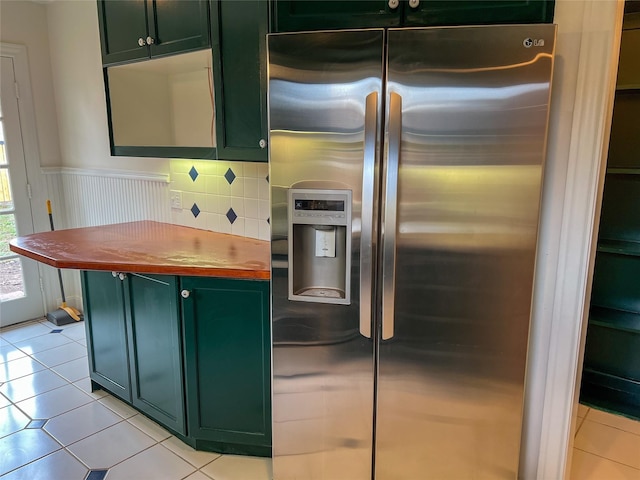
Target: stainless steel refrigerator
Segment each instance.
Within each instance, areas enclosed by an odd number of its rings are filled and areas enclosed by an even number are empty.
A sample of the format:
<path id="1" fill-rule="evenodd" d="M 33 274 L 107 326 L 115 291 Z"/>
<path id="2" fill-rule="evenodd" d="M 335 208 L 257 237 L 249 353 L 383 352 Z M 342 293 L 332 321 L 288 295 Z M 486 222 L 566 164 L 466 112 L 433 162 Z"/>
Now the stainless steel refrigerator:
<path id="1" fill-rule="evenodd" d="M 268 35 L 268 66 L 272 251 L 273 423 L 273 473 L 276 480 L 293 479 L 472 479 L 517 478 L 522 422 L 525 372 L 555 37 L 553 24 L 341 31 Z"/>

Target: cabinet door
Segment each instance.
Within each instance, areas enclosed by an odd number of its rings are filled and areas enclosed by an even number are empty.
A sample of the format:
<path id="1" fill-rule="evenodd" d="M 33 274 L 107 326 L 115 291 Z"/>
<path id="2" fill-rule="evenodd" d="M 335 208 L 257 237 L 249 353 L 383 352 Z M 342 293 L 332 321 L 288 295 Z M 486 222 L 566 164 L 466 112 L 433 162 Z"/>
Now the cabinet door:
<path id="1" fill-rule="evenodd" d="M 268 307 L 269 283 L 265 281 L 238 280 L 197 277 L 184 277 L 181 287 L 189 292 L 189 297 L 183 300 L 183 310 L 189 429 L 190 436 L 221 452 L 269 456 L 271 451 L 270 352 L 270 333 Z"/>
<path id="2" fill-rule="evenodd" d="M 551 23 L 553 19 L 554 1 L 542 0 L 459 0 L 455 1 L 445 0 L 421 0 L 416 8 L 412 8 L 407 5 L 404 11 L 404 26 L 427 26 L 460 25 L 514 23 Z"/>
<path id="3" fill-rule="evenodd" d="M 205 0 L 147 0 L 148 31 L 154 42 L 150 46 L 151 56 L 163 55 L 200 49 L 210 46 L 209 25 L 209 2 Z"/>
<path id="4" fill-rule="evenodd" d="M 131 402 L 130 375 L 128 357 L 124 299 L 122 282 L 118 278 L 114 278 L 110 272 L 83 271 L 82 276 L 82 285 L 84 302 L 90 378 L 116 395 L 127 401 Z"/>
<path id="5" fill-rule="evenodd" d="M 267 161 L 266 136 L 266 57 L 265 38 L 268 22 L 268 3 L 264 1 L 250 1 L 238 2 L 222 1 L 213 1 L 211 20 L 213 40 L 217 154 L 219 158 L 231 160 Z M 266 141 L 261 146 L 261 140 Z"/>
<path id="6" fill-rule="evenodd" d="M 184 393 L 182 367 L 182 348 L 176 277 L 163 275 L 151 275 L 127 274 L 125 294 L 129 318 L 129 353 L 132 376 L 132 402 L 134 406 L 152 418 L 179 433 L 185 434 Z"/>
<path id="7" fill-rule="evenodd" d="M 397 8 L 390 8 L 388 0 L 336 1 L 279 0 L 273 2 L 273 32 L 280 32 L 351 28 L 384 27 L 395 27 L 400 25 L 402 11 L 405 7 L 406 0 L 399 0 Z"/>
<path id="8" fill-rule="evenodd" d="M 148 46 L 139 46 L 139 39 L 146 39 L 147 34 L 147 13 L 144 0 L 98 0 L 97 5 L 101 40 L 102 58 L 102 63 L 106 65 L 130 60 L 147 58 L 149 54 Z"/>

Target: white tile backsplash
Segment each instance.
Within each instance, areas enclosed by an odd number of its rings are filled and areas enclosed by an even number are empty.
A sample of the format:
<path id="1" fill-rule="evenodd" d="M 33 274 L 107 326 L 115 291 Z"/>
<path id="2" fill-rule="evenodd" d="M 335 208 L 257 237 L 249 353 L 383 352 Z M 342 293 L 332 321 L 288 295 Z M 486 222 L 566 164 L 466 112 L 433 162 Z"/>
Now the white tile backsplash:
<path id="1" fill-rule="evenodd" d="M 269 199 L 268 164 L 256 162 L 202 161 L 180 159 L 170 160 L 171 190 L 182 191 L 182 209 L 171 209 L 171 219 L 173 223 L 188 226 L 264 240 L 270 240 L 269 209 Z M 237 217 L 232 224 L 226 215 L 231 207 Z M 230 185 L 225 175 L 230 168 L 235 176 Z M 191 211 L 195 203 L 201 213 L 196 218 Z M 198 173 L 194 181 L 189 175 L 193 166 Z"/>

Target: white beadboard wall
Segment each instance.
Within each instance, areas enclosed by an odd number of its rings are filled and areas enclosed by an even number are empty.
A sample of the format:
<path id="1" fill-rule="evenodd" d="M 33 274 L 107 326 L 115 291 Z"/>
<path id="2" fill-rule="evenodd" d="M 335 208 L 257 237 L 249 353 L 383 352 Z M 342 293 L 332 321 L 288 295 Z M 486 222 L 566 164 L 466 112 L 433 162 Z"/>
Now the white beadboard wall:
<path id="1" fill-rule="evenodd" d="M 49 199 L 52 201 L 52 207 L 56 229 L 85 227 L 141 220 L 170 221 L 169 203 L 169 176 L 152 174 L 66 168 L 44 168 L 42 171 Z M 68 303 L 82 309 L 82 297 L 79 272 L 72 270 L 63 270 L 63 279 Z M 52 308 L 61 302 L 57 279 L 54 268 L 45 268 L 43 274 L 47 307 Z"/>
<path id="2" fill-rule="evenodd" d="M 48 196 L 52 203 L 56 229 L 86 227 L 141 220 L 153 220 L 259 239 L 268 240 L 270 235 L 270 224 L 268 165 L 263 163 L 174 159 L 170 161 L 170 175 L 70 168 L 43 168 L 42 172 Z M 70 304 L 81 308 L 82 297 L 78 271 L 65 270 L 63 274 L 67 299 Z M 61 301 L 54 268 L 45 268 L 44 277 L 48 308 L 53 308 Z M 171 208 L 170 191 L 179 193 L 182 200 L 181 208 Z M 234 175 L 227 174 L 230 169 Z M 229 215 L 230 208 L 234 214 Z"/>

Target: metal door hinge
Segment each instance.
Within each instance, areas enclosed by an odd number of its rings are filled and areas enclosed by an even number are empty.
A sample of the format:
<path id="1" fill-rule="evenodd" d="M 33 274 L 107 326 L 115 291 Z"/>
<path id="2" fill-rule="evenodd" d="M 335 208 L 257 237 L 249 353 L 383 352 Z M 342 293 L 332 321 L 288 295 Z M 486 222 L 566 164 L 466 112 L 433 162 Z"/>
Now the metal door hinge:
<path id="1" fill-rule="evenodd" d="M 17 99 L 20 99 L 20 95 L 19 86 L 18 82 L 14 82 L 15 94 L 15 95 Z"/>
<path id="2" fill-rule="evenodd" d="M 32 190 L 31 185 L 27 183 L 26 185 L 28 197 L 30 199 L 32 199 Z"/>

